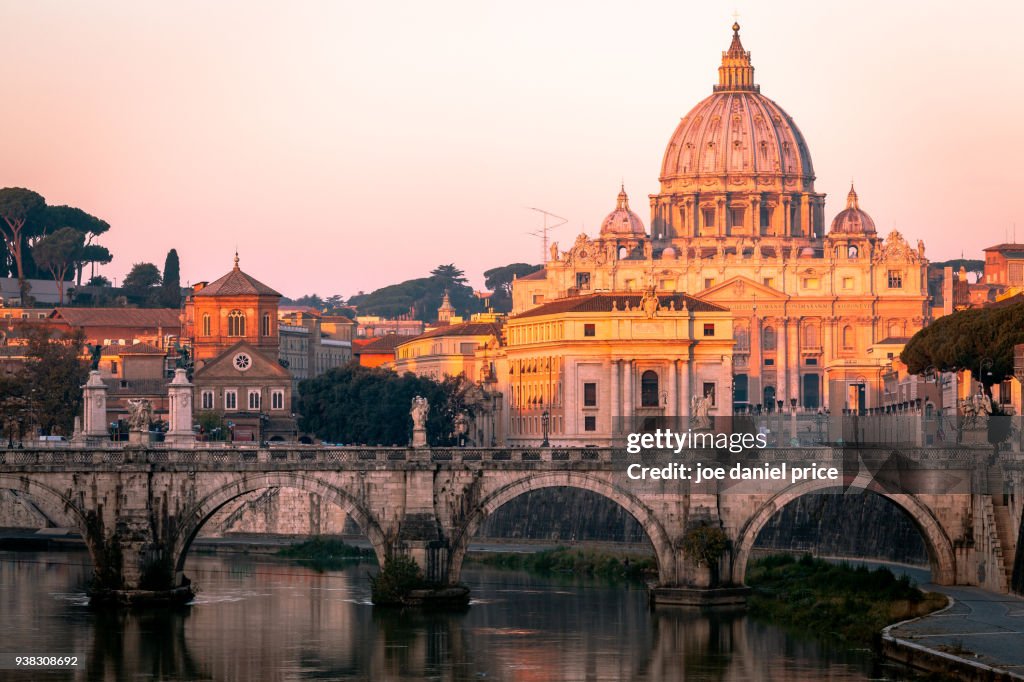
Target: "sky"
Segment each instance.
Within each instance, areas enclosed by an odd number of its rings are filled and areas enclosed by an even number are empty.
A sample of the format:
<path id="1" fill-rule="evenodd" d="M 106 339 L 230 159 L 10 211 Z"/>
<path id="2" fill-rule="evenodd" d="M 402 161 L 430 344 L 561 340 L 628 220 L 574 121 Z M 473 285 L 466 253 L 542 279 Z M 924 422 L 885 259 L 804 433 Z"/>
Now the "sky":
<path id="1" fill-rule="evenodd" d="M 0 109 L 0 186 L 29 186 L 53 204 L 72 204 L 108 221 L 113 228 L 101 240 L 116 256 L 101 272 L 118 282 L 137 261 L 162 264 L 168 248 L 178 249 L 183 283 L 215 279 L 229 270 L 237 246 L 243 270 L 289 296 L 351 294 L 426 274 L 438 264 L 455 263 L 482 289 L 484 270 L 513 262 L 541 262 L 539 207 L 569 220 L 551 235 L 566 248 L 582 230 L 594 236 L 624 182 L 634 208 L 649 226 L 648 194 L 656 193 L 662 154 L 680 118 L 711 92 L 736 12 L 762 93 L 779 103 L 796 121 L 810 146 L 818 191 L 827 193 L 827 220 L 843 208 L 851 179 L 881 234 L 897 228 L 912 242 L 923 238 L 930 260 L 981 256 L 981 248 L 1012 239 L 1015 221 L 1024 242 L 1024 62 L 1017 46 L 1024 17 L 1022 2 L 742 0 L 727 2 L 412 1 L 368 2 L 296 0 L 292 2 L 178 0 L 172 3 L 0 0 L 0 53 L 3 105 Z"/>

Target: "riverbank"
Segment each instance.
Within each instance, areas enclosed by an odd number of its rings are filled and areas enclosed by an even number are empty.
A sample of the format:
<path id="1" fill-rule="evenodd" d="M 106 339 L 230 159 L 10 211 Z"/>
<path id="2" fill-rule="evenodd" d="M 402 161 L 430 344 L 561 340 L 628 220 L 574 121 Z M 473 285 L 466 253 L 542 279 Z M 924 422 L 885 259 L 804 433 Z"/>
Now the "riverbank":
<path id="1" fill-rule="evenodd" d="M 620 579 L 640 581 L 647 577 L 657 576 L 657 565 L 653 555 L 636 552 L 616 551 L 611 552 L 603 549 L 557 547 L 528 553 L 518 552 L 468 552 L 467 560 L 478 564 L 505 569 L 529 571 L 543 575 L 559 573 L 611 579 Z"/>
<path id="2" fill-rule="evenodd" d="M 747 573 L 747 584 L 754 590 L 748 602 L 749 611 L 754 617 L 806 631 L 825 635 L 844 641 L 868 644 L 879 642 L 883 629 L 892 623 L 922 616 L 945 607 L 948 600 L 940 594 L 920 591 L 907 576 L 896 577 L 888 568 L 870 570 L 863 566 L 857 567 L 832 563 L 806 556 L 797 560 L 789 555 L 778 555 L 753 561 Z"/>

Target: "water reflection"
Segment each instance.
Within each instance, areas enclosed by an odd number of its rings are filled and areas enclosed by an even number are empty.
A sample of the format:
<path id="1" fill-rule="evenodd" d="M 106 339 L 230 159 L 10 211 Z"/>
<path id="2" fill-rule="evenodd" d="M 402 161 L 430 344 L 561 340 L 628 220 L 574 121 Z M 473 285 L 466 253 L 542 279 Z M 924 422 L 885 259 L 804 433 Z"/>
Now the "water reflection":
<path id="1" fill-rule="evenodd" d="M 868 653 L 825 646 L 815 641 L 797 638 L 739 613 L 710 615 L 677 610 L 649 611 L 644 591 L 633 586 L 531 576 L 521 572 L 467 569 L 463 577 L 474 588 L 475 602 L 467 613 L 452 615 L 374 610 L 370 605 L 366 563 L 322 573 L 304 567 L 244 557 L 193 557 L 188 572 L 202 589 L 194 606 L 181 611 L 157 613 L 95 613 L 85 608 L 83 585 L 91 570 L 84 554 L 0 553 L 0 646 L 10 652 L 73 653 L 82 657 L 82 669 L 27 676 L 22 679 L 119 680 L 138 676 L 172 680 L 482 680 L 711 680 L 863 680 L 882 676 Z"/>

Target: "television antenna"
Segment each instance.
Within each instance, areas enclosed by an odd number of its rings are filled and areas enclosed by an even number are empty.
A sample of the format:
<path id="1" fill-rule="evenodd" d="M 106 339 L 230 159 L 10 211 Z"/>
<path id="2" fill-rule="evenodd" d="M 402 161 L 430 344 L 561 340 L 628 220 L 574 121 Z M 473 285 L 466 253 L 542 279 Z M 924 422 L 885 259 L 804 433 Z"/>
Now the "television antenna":
<path id="1" fill-rule="evenodd" d="M 527 209 L 543 214 L 543 225 L 541 229 L 536 231 L 528 233 L 533 236 L 541 237 L 542 241 L 542 263 L 547 263 L 549 259 L 548 235 L 550 231 L 567 223 L 568 220 L 560 216 L 554 214 L 542 209 L 526 206 Z M 549 219 L 553 219 L 561 221 L 554 224 L 549 225 Z"/>

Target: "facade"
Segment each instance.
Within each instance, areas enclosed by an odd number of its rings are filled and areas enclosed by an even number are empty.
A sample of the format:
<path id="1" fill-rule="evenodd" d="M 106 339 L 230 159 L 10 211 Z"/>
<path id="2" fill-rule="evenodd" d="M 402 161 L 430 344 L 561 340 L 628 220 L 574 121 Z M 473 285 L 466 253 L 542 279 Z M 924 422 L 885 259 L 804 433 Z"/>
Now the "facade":
<path id="1" fill-rule="evenodd" d="M 297 434 L 292 412 L 292 377 L 279 361 L 280 348 L 278 310 L 280 294 L 240 270 L 238 257 L 236 253 L 233 270 L 211 284 L 198 284 L 185 303 L 185 325 L 193 349 L 194 367 L 194 404 L 197 412 L 215 412 L 223 415 L 234 441 L 293 440 Z"/>
<path id="2" fill-rule="evenodd" d="M 353 358 L 352 340 L 355 323 L 344 316 L 324 316 L 313 308 L 279 311 L 279 358 L 282 365 L 288 369 L 293 379 L 293 392 L 297 395 L 298 383 L 305 379 L 318 376 L 330 369 L 348 364 Z"/>
<path id="3" fill-rule="evenodd" d="M 501 325 L 495 321 L 474 321 L 439 327 L 407 340 L 402 339 L 395 349 L 393 367 L 400 375 L 409 372 L 439 381 L 448 376 L 457 376 L 461 374 L 474 381 L 483 380 L 485 374 L 490 372 L 490 368 L 485 366 L 482 373 L 476 351 L 486 346 L 496 347 L 501 337 Z"/>
<path id="4" fill-rule="evenodd" d="M 738 23 L 712 93 L 684 117 L 669 140 L 662 162 L 659 193 L 650 197 L 651 230 L 648 236 L 639 216 L 631 210 L 624 188 L 596 238 L 581 233 L 567 251 L 554 244 L 544 270 L 514 282 L 512 316 L 522 316 L 536 306 L 556 300 L 607 292 L 640 292 L 653 287 L 659 297 L 683 292 L 732 312 L 733 351 L 731 399 L 737 410 L 796 405 L 806 409 L 864 409 L 878 402 L 885 363 L 868 351 L 883 338 L 911 336 L 928 321 L 927 266 L 922 241 L 913 246 L 895 230 L 882 239 L 852 186 L 844 209 L 826 224 L 824 196 L 816 191 L 809 147 L 793 120 L 754 83 L 750 55 L 741 47 Z M 719 395 L 719 409 L 732 410 L 729 397 Z"/>
<path id="5" fill-rule="evenodd" d="M 496 373 L 497 389 L 505 397 L 505 439 L 509 445 L 539 445 L 546 439 L 552 445 L 610 445 L 613 439 L 634 428 L 628 420 L 689 414 L 694 397 L 707 397 L 709 416 L 731 414 L 733 318 L 726 308 L 680 293 L 664 294 L 652 290 L 642 293 L 596 293 L 566 297 L 537 306 L 509 319 L 504 331 L 506 340 Z"/>
<path id="6" fill-rule="evenodd" d="M 161 348 L 170 347 L 181 337 L 181 311 L 174 308 L 73 308 L 61 307 L 54 309 L 49 318 L 53 324 L 75 331 L 82 330 L 87 343 L 94 345 L 120 345 L 142 342 Z"/>
<path id="7" fill-rule="evenodd" d="M 357 324 L 356 333 L 359 338 L 381 337 L 390 335 L 407 336 L 415 336 L 421 334 L 425 328 L 424 321 L 414 319 L 410 316 L 403 316 L 398 319 L 385 319 L 378 316 L 357 316 L 355 320 Z"/>
<path id="8" fill-rule="evenodd" d="M 391 366 L 395 360 L 395 349 L 410 337 L 406 335 L 390 334 L 382 336 L 357 338 L 353 340 L 353 354 L 356 361 L 360 366 L 371 367 Z"/>
<path id="9" fill-rule="evenodd" d="M 1016 244 L 1004 243 L 984 249 L 985 256 L 984 269 L 984 283 L 989 284 L 1000 284 L 1015 287 L 1024 287 L 1024 244 Z"/>

